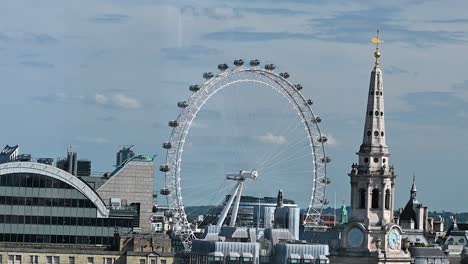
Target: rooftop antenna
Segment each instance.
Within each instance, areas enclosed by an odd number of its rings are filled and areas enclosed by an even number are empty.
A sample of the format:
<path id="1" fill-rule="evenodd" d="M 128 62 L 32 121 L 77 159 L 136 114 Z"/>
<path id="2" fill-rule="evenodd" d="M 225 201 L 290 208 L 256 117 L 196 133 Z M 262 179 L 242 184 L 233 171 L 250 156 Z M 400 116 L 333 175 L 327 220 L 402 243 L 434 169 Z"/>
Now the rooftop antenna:
<path id="1" fill-rule="evenodd" d="M 67 153 L 72 152 L 70 151 L 74 148 L 78 148 L 80 146 L 67 145 Z"/>

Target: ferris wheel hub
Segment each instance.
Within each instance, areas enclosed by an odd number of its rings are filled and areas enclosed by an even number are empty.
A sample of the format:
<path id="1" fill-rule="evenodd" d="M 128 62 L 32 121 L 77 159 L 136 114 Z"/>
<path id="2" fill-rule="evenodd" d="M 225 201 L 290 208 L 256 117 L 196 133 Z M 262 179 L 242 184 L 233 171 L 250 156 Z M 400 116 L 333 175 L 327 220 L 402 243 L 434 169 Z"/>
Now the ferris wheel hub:
<path id="1" fill-rule="evenodd" d="M 249 171 L 245 171 L 241 170 L 238 174 L 228 174 L 226 175 L 226 179 L 238 181 L 245 181 L 246 179 L 250 179 L 255 180 L 258 176 L 258 171 L 256 169 Z"/>

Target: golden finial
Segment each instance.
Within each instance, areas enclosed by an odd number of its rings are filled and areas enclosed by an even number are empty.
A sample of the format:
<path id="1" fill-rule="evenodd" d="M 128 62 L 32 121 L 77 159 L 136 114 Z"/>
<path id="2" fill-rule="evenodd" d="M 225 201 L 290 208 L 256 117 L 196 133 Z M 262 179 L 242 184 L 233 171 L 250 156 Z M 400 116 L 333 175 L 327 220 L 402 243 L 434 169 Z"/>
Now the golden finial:
<path id="1" fill-rule="evenodd" d="M 375 44 L 376 44 L 376 51 L 374 52 L 374 56 L 376 60 L 375 63 L 376 66 L 380 65 L 379 64 L 379 59 L 381 55 L 379 49 L 379 44 L 384 42 L 380 39 L 379 34 L 379 30 L 377 30 L 377 34 L 376 37 L 371 38 L 371 42 Z"/>

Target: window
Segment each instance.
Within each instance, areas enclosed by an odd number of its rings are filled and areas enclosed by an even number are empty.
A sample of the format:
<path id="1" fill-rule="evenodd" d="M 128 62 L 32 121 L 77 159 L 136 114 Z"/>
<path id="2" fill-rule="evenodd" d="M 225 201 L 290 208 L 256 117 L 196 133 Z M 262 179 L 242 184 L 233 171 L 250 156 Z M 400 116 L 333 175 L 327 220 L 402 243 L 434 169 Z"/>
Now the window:
<path id="1" fill-rule="evenodd" d="M 379 115 L 379 111 L 375 111 L 375 116 L 378 116 Z"/>
<path id="2" fill-rule="evenodd" d="M 243 257 L 242 260 L 243 263 L 251 263 L 253 260 L 253 258 L 249 257 Z"/>
<path id="3" fill-rule="evenodd" d="M 379 163 L 377 162 L 379 161 L 378 158 L 374 158 L 373 162 L 374 161 L 375 163 Z"/>
<path id="4" fill-rule="evenodd" d="M 146 264 L 146 260 L 144 259 L 140 259 L 139 262 L 141 264 Z"/>
<path id="5" fill-rule="evenodd" d="M 151 259 L 151 264 L 156 264 L 156 260 L 155 259 Z"/>
<path id="6" fill-rule="evenodd" d="M 114 264 L 114 260 L 116 259 L 110 258 L 104 258 L 103 260 L 103 264 Z"/>
<path id="7" fill-rule="evenodd" d="M 377 137 L 379 136 L 379 132 L 378 131 L 374 131 L 374 136 Z"/>
<path id="8" fill-rule="evenodd" d="M 46 264 L 60 264 L 60 257 L 58 256 L 46 256 Z"/>
<path id="9" fill-rule="evenodd" d="M 390 191 L 387 189 L 385 193 L 385 209 L 388 209 L 386 210 L 390 209 Z"/>
<path id="10" fill-rule="evenodd" d="M 39 264 L 39 256 L 30 256 L 30 260 L 29 264 Z"/>
<path id="11" fill-rule="evenodd" d="M 75 264 L 75 257 L 71 256 L 69 256 L 68 259 L 68 264 Z"/>
<path id="12" fill-rule="evenodd" d="M 371 208 L 374 209 L 378 209 L 379 207 L 379 191 L 378 189 L 374 189 L 372 192 L 372 204 Z"/>
<path id="13" fill-rule="evenodd" d="M 160 260 L 160 263 L 162 264 L 166 264 L 167 263 L 166 260 Z"/>
<path id="14" fill-rule="evenodd" d="M 365 208 L 366 194 L 366 193 L 365 189 L 360 189 L 359 194 L 360 194 L 359 207 L 360 208 Z"/>
<path id="15" fill-rule="evenodd" d="M 94 258 L 92 257 L 88 257 L 87 260 L 87 264 L 94 264 Z"/>
<path id="16" fill-rule="evenodd" d="M 22 256 L 20 255 L 9 255 L 8 258 L 8 264 L 21 264 L 22 262 Z"/>

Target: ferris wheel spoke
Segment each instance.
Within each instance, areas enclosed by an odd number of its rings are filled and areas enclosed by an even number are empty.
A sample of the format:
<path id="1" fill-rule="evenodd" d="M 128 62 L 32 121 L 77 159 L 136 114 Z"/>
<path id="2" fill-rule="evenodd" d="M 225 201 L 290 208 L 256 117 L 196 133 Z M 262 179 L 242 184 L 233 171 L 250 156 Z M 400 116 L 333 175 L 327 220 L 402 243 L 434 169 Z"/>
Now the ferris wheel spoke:
<path id="1" fill-rule="evenodd" d="M 281 152 L 280 149 L 283 149 L 289 147 L 290 144 L 286 143 L 287 144 L 282 144 L 279 142 L 278 141 L 275 145 L 275 147 L 271 149 L 267 156 L 259 163 L 258 167 L 262 167 L 271 162 L 272 158 L 273 159 Z M 296 126 L 294 128 L 290 129 L 286 132 L 284 137 L 287 139 L 289 135 L 290 135 L 292 131 L 295 131 L 300 124 L 300 122 L 296 122 Z M 293 119 L 292 123 L 294 121 Z"/>
<path id="2" fill-rule="evenodd" d="M 295 147 L 304 142 L 304 141 L 308 139 L 305 137 L 304 137 L 297 139 L 294 143 L 290 144 L 288 144 L 285 146 L 280 150 L 275 153 L 275 154 L 262 164 L 262 169 L 270 165 L 274 161 L 278 158 L 282 156 L 287 150 L 287 149 Z M 309 151 L 309 155 L 313 155 L 310 153 Z M 301 150 L 300 147 L 299 150 Z"/>
<path id="3" fill-rule="evenodd" d="M 282 162 L 280 162 L 273 164 L 270 166 L 263 169 L 265 171 L 271 170 L 276 167 L 283 164 L 283 163 L 286 164 L 290 163 L 292 161 L 299 160 L 308 157 L 310 157 L 310 153 L 308 153 L 301 156 L 297 157 L 286 160 L 285 160 Z"/>
<path id="4" fill-rule="evenodd" d="M 295 118 L 292 118 L 288 125 L 285 127 L 281 127 L 281 126 L 275 129 L 274 133 L 271 134 L 274 135 L 282 136 L 287 139 L 292 131 L 295 131 L 301 123 L 299 119 L 298 121 L 296 116 Z M 277 151 L 277 149 L 281 147 L 282 143 L 280 140 L 276 141 L 272 148 L 266 150 L 264 154 L 258 157 L 262 157 L 257 161 L 257 167 L 261 164 Z M 288 108 L 284 106 L 282 112 L 281 116 L 285 114 Z"/>

